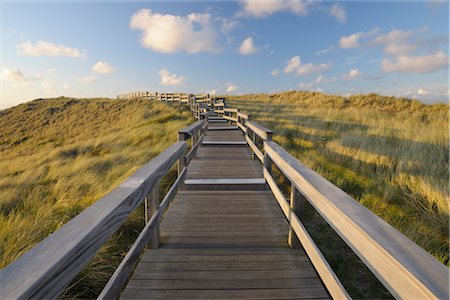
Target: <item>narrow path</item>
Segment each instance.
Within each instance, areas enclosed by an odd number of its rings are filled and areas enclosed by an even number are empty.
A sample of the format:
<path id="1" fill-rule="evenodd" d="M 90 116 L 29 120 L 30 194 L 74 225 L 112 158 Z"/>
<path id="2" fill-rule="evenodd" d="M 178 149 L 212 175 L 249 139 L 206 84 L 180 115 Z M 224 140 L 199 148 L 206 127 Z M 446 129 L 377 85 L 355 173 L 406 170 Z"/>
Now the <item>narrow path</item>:
<path id="1" fill-rule="evenodd" d="M 146 250 L 122 295 L 123 299 L 149 298 L 155 299 L 321 299 L 329 296 L 311 263 L 302 249 L 290 249 L 287 244 L 288 224 L 271 192 L 266 189 L 261 166 L 257 161 L 251 159 L 250 151 L 240 131 L 219 119 L 210 121 L 209 129 L 202 145 L 198 150 L 197 156 L 188 166 L 184 189 L 178 193 L 161 224 L 161 246 L 157 249 Z"/>

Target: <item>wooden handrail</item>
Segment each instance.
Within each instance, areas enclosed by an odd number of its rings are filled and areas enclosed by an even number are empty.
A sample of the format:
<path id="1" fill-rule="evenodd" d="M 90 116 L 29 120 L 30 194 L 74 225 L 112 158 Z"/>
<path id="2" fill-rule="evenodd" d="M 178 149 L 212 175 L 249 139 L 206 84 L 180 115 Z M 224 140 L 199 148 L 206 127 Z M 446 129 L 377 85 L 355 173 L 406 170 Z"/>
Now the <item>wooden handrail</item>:
<path id="1" fill-rule="evenodd" d="M 14 262 L 0 271 L 1 296 L 5 299 L 28 298 L 56 298 L 98 250 L 117 230 L 127 218 L 130 213 L 143 201 L 145 197 L 185 151 L 187 147 L 185 142 L 176 142 L 129 177 L 115 189 L 86 209 Z"/>
<path id="2" fill-rule="evenodd" d="M 333 299 L 350 299 L 349 295 L 338 278 L 309 234 L 297 215 L 290 206 L 288 202 L 274 180 L 267 168 L 264 168 L 264 176 L 277 201 L 299 240 L 303 248 L 307 254 L 327 289 Z"/>
<path id="3" fill-rule="evenodd" d="M 145 246 L 152 237 L 153 229 L 156 225 L 160 223 L 164 214 L 175 197 L 179 187 L 182 183 L 186 175 L 186 166 L 180 173 L 178 177 L 171 187 L 159 206 L 134 243 L 111 277 L 99 296 L 98 299 L 116 299 L 120 293 L 129 276 L 131 273 Z"/>
<path id="4" fill-rule="evenodd" d="M 204 125 L 205 121 L 204 119 L 200 120 L 199 120 L 185 128 L 182 129 L 177 132 L 180 134 L 187 134 L 191 136 L 197 131 Z"/>
<path id="5" fill-rule="evenodd" d="M 391 293 L 397 298 L 410 299 L 449 299 L 449 269 L 424 250 L 390 225 L 363 206 L 340 189 L 301 163 L 276 143 L 271 141 L 265 141 L 264 146 L 265 153 L 271 160 L 291 182 L 306 198 L 319 213 L 333 228 Z"/>
<path id="6" fill-rule="evenodd" d="M 236 108 L 224 108 L 223 111 L 226 112 L 232 112 L 237 113 L 238 111 L 238 109 Z"/>
<path id="7" fill-rule="evenodd" d="M 245 123 L 246 127 L 247 127 L 251 130 L 262 139 L 264 140 L 268 140 L 268 141 L 272 140 L 273 131 L 269 129 L 264 127 L 257 123 L 252 121 L 246 121 Z"/>

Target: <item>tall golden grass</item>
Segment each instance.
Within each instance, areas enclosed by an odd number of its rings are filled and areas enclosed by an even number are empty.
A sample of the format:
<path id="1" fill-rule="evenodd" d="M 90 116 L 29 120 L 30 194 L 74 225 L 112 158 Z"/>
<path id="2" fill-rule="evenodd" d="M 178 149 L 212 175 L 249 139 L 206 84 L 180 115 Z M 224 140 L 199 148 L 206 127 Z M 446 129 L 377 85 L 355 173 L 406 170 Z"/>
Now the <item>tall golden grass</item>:
<path id="1" fill-rule="evenodd" d="M 182 107 L 140 100 L 80 99 L 57 98 L 32 101 L 0 112 L 0 268 L 13 261 L 105 194 L 141 166 L 176 141 L 176 131 L 192 123 L 193 119 L 189 111 Z M 133 214 L 127 222 L 113 238 L 81 273 L 65 293 L 66 297 L 95 297 L 104 285 L 123 255 L 143 226 L 143 209 Z"/>
<path id="2" fill-rule="evenodd" d="M 448 201 L 449 183 L 449 140 L 448 105 L 442 104 L 426 105 L 414 100 L 380 96 L 375 94 L 363 95 L 355 95 L 348 98 L 311 92 L 287 92 L 271 95 L 259 94 L 237 96 L 226 101 L 230 106 L 238 107 L 252 115 L 253 119 L 276 131 L 274 139 L 300 160 L 351 195 L 357 200 L 403 233 L 443 263 L 449 266 L 449 205 Z"/>

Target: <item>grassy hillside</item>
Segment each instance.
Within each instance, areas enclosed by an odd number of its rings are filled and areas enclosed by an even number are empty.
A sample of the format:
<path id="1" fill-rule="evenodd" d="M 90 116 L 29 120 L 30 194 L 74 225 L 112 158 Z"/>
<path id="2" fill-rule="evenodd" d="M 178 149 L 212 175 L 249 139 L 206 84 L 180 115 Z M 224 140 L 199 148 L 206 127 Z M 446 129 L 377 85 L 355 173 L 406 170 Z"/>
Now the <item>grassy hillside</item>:
<path id="1" fill-rule="evenodd" d="M 227 103 L 250 114 L 252 119 L 275 131 L 274 140 L 305 164 L 335 184 L 414 241 L 444 264 L 449 266 L 449 208 L 448 203 L 449 181 L 449 140 L 448 105 L 425 105 L 416 101 L 376 95 L 357 95 L 347 98 L 312 92 L 286 92 L 272 95 L 262 94 L 244 95 L 228 98 Z M 391 296 L 358 258 L 311 206 L 307 204 L 302 221 L 353 298 L 386 298 Z M 280 182 L 283 186 L 283 177 Z"/>
<path id="2" fill-rule="evenodd" d="M 413 240 L 445 264 L 449 264 L 449 247 L 448 243 L 449 225 L 448 187 L 449 169 L 448 106 L 443 104 L 425 105 L 420 102 L 376 95 L 357 95 L 346 98 L 310 92 L 288 92 L 272 95 L 245 95 L 233 97 L 234 101 L 227 100 L 229 105 L 238 107 L 251 114 L 253 119 L 276 131 L 275 140 L 304 163 L 331 181 Z"/>
<path id="3" fill-rule="evenodd" d="M 82 99 L 59 98 L 32 101 L 0 112 L 0 268 L 10 263 L 109 191 L 143 164 L 158 154 L 176 140 L 176 130 L 186 126 L 193 121 L 188 110 L 169 105 L 136 100 Z M 76 282 L 66 293 L 67 297 L 78 295 L 91 298 L 101 289 L 126 249 L 132 242 L 143 225 L 143 211 L 137 211 L 117 235 L 103 248 L 87 270 L 83 270 Z"/>

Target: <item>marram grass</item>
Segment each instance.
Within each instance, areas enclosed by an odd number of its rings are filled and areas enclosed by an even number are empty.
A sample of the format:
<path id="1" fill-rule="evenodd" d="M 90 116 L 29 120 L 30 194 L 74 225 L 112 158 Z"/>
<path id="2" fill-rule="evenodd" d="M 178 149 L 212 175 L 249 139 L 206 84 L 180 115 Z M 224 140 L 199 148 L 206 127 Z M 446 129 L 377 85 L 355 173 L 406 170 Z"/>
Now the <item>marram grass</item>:
<path id="1" fill-rule="evenodd" d="M 0 267 L 6 266 L 111 190 L 145 163 L 176 141 L 177 131 L 193 122 L 193 118 L 188 110 L 180 106 L 140 100 L 81 99 L 58 98 L 32 101 L 0 112 Z M 139 208 L 104 247 L 64 293 L 64 297 L 95 297 L 101 290 L 124 254 L 131 245 L 144 225 L 143 210 Z"/>

